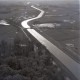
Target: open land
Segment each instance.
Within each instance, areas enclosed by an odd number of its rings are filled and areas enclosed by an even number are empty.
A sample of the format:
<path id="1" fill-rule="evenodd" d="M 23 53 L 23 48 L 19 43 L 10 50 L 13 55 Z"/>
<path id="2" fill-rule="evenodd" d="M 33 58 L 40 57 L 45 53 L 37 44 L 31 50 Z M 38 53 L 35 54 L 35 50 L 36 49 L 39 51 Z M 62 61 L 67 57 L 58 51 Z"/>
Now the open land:
<path id="1" fill-rule="evenodd" d="M 32 23 L 34 24 L 33 27 L 35 29 L 39 32 L 40 32 L 40 34 L 47 36 L 47 37 L 50 41 L 52 39 L 56 41 L 57 41 L 58 44 L 62 46 L 66 46 L 64 47 L 66 48 L 70 51 L 78 55 L 76 56 L 79 56 L 80 54 L 80 50 L 79 52 L 80 47 L 79 40 L 80 40 L 79 35 L 80 28 L 79 27 L 79 10 L 78 6 L 74 5 L 59 6 L 43 5 L 45 6 L 40 6 L 38 7 L 42 8 L 45 12 L 44 16 L 40 19 L 39 19 Z M 53 42 L 54 44 L 56 43 L 54 42 Z"/>

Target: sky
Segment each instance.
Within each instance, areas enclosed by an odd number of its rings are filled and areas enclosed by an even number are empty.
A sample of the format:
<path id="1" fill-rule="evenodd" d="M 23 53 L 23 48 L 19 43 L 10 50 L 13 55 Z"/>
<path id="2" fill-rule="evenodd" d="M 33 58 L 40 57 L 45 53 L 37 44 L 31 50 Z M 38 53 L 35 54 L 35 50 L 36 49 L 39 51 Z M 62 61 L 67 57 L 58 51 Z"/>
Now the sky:
<path id="1" fill-rule="evenodd" d="M 70 1 L 68 2 L 73 1 L 80 1 L 78 0 L 16 0 L 19 1 L 54 1 L 57 2 L 55 1 L 61 2 L 63 2 L 68 1 L 66 2 Z M 17 1 L 15 0 L 0 0 L 1 1 Z"/>
<path id="2" fill-rule="evenodd" d="M 56 4 L 63 4 L 67 2 L 70 3 L 74 2 L 74 3 L 78 2 L 78 4 L 80 0 L 0 0 L 0 2 L 10 2 L 8 3 L 13 2 L 23 1 L 23 2 L 27 1 L 38 2 L 36 1 L 40 2 L 44 2 L 48 3 L 49 2 L 50 4 L 50 1 L 53 5 L 53 3 Z"/>

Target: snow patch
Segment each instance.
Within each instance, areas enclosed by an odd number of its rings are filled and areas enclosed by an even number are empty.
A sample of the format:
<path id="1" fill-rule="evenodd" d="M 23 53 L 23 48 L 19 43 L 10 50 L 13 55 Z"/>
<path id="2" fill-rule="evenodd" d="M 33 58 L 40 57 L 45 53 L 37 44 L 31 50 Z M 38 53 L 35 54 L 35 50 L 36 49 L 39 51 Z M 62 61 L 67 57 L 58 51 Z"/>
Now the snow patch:
<path id="1" fill-rule="evenodd" d="M 0 25 L 11 25 L 9 24 L 4 20 L 0 20 Z"/>

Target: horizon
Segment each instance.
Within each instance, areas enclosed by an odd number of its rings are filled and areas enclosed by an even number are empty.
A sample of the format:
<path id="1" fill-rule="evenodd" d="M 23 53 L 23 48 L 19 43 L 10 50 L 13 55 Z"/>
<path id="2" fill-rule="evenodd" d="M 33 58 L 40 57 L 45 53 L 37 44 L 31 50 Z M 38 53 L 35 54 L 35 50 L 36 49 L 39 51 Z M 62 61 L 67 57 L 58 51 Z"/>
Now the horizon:
<path id="1" fill-rule="evenodd" d="M 0 0 L 0 4 L 1 2 L 3 6 L 5 3 L 5 5 L 10 4 L 23 4 L 27 2 L 36 3 L 48 4 L 55 5 L 59 5 L 72 4 L 80 4 L 80 1 L 79 3 L 80 0 L 4 0 Z"/>

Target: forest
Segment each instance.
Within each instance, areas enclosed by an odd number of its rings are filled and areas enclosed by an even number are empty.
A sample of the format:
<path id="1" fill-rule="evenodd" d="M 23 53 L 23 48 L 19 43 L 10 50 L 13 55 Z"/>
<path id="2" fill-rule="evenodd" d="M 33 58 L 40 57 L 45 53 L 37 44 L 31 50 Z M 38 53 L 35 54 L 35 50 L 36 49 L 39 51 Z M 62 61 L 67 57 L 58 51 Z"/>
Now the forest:
<path id="1" fill-rule="evenodd" d="M 26 43 L 24 45 L 23 41 L 18 38 L 15 38 L 13 44 L 10 44 L 8 43 L 4 40 L 3 39 L 0 43 L 0 80 L 65 80 L 65 78 L 60 68 L 55 64 L 53 64 L 53 58 L 47 50 L 42 50 L 43 48 L 44 47 L 39 44 L 39 45 L 38 49 L 37 46 L 35 50 L 34 47 L 34 43 L 30 41 L 27 39 Z"/>

